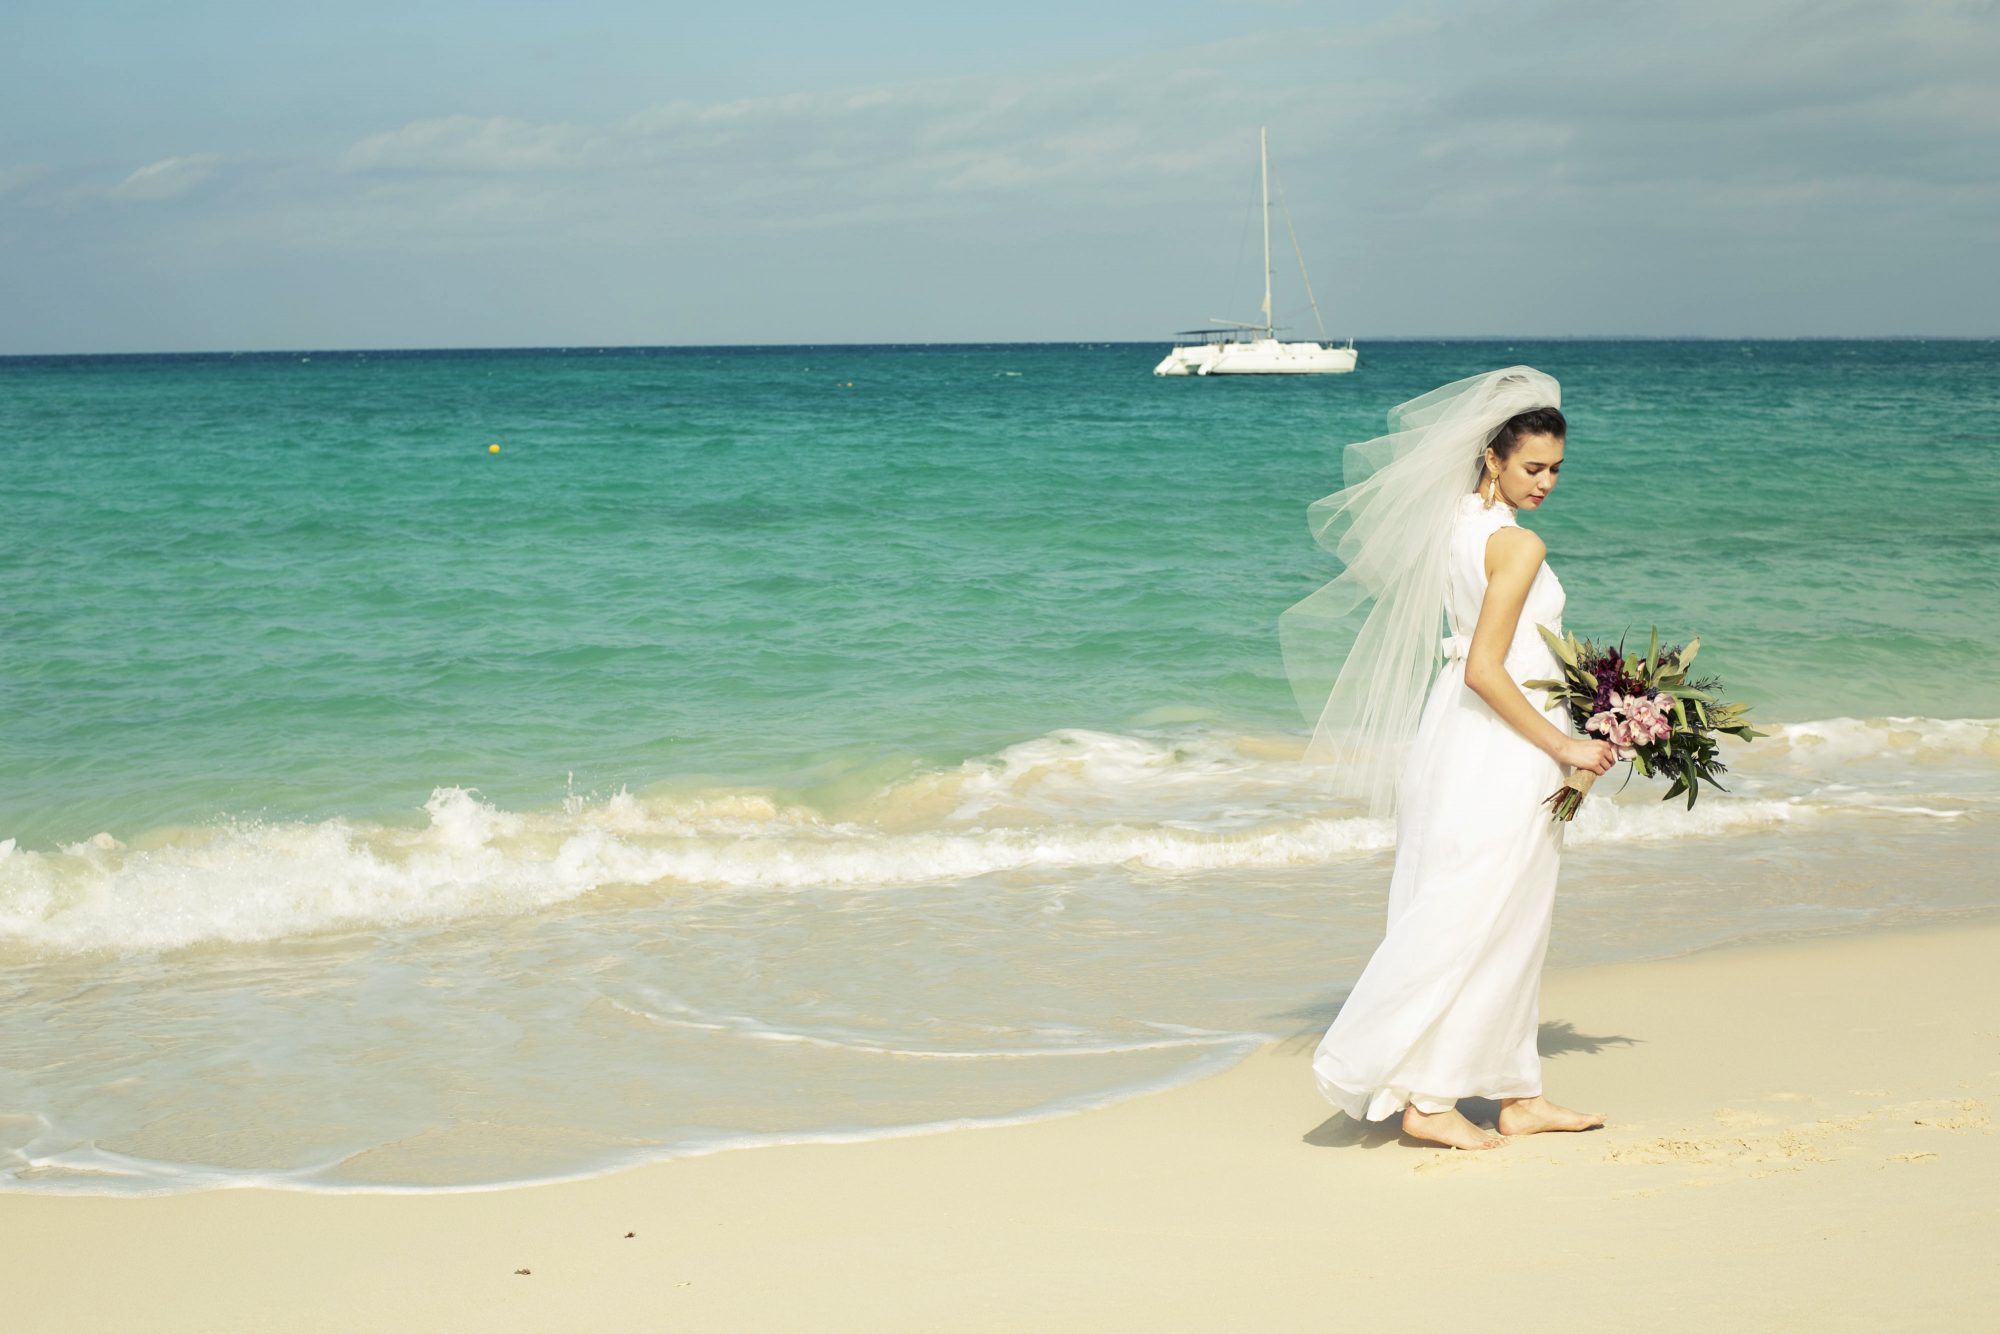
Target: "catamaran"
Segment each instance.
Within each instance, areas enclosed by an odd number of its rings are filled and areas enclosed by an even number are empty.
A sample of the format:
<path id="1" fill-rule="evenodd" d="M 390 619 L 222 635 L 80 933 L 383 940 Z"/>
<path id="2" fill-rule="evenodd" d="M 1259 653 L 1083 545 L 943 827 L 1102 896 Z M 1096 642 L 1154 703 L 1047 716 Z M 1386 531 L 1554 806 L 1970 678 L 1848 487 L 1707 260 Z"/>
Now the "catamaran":
<path id="1" fill-rule="evenodd" d="M 1153 371 L 1160 376 L 1239 374 L 1330 374 L 1354 371 L 1358 358 L 1351 339 L 1342 347 L 1326 341 L 1280 341 L 1273 319 L 1268 151 L 1266 130 L 1260 127 L 1260 175 L 1262 186 L 1264 289 L 1261 323 L 1242 323 L 1211 318 L 1212 327 L 1176 332 L 1174 347 Z M 1327 335 L 1287 210 L 1286 221 L 1299 262 L 1302 281 L 1322 340 Z"/>

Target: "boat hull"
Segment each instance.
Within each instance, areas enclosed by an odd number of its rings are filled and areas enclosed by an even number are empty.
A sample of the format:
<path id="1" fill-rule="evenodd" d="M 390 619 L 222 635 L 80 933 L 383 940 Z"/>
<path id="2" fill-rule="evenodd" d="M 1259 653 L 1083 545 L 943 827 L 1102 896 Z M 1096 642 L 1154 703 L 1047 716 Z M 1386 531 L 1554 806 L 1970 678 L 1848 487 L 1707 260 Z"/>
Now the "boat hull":
<path id="1" fill-rule="evenodd" d="M 1175 347 L 1154 369 L 1155 376 L 1181 376 L 1206 374 L 1205 366 L 1212 360 L 1212 348 L 1205 346 L 1195 347 Z"/>
<path id="2" fill-rule="evenodd" d="M 1271 338 L 1245 342 L 1220 343 L 1175 348 L 1154 369 L 1155 375 L 1239 375 L 1340 374 L 1355 371 L 1358 356 L 1352 347 L 1334 347 L 1312 342 L 1282 342 Z"/>

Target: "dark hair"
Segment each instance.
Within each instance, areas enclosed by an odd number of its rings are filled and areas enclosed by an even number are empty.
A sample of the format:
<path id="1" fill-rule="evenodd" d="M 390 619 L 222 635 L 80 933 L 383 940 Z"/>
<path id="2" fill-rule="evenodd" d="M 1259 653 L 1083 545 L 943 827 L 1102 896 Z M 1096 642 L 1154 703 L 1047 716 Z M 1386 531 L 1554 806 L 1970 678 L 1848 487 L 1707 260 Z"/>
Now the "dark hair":
<path id="1" fill-rule="evenodd" d="M 1566 439 L 1566 420 L 1561 412 L 1553 407 L 1539 407 L 1517 414 L 1506 421 L 1498 430 L 1490 443 L 1490 447 L 1503 462 L 1510 457 L 1524 437 L 1534 435 L 1549 435 L 1559 439 Z"/>

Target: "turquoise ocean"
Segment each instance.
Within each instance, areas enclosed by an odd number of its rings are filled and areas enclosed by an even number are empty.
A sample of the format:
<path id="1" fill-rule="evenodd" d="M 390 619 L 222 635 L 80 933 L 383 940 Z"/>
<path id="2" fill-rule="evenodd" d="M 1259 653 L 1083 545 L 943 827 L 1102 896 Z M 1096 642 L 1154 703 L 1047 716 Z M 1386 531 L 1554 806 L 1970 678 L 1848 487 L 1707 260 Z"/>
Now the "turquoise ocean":
<path id="1" fill-rule="evenodd" d="M 1667 955 L 1726 941 L 1941 918 L 1991 909 L 2000 779 L 2000 344 L 1991 341 L 1365 342 L 1353 376 L 1155 380 L 1160 345 L 609 349 L 0 359 L 0 1189 L 131 1192 L 252 1183 L 324 1190 L 477 1189 L 755 1143 L 862 1137 L 1055 1114 L 1199 1076 L 1274 1038 L 1315 1039 L 1379 937 L 1394 831 L 1327 795 L 1282 671 L 1275 618 L 1335 571 L 1306 531 L 1305 506 L 1340 486 L 1341 446 L 1379 433 L 1391 404 L 1476 371 L 1525 362 L 1561 379 L 1572 428 L 1561 485 L 1536 515 L 1580 634 L 1703 636 L 1703 662 L 1773 735 L 1730 750 L 1730 789 L 1686 812 L 1645 781 L 1601 784 L 1567 837 L 1552 964 Z"/>

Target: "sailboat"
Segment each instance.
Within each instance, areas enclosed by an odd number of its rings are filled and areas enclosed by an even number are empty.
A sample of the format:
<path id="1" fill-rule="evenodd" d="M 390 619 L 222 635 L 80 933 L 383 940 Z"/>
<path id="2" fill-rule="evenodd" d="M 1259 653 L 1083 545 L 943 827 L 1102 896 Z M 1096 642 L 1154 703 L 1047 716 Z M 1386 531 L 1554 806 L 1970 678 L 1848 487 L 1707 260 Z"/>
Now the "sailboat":
<path id="1" fill-rule="evenodd" d="M 1351 339 L 1342 347 L 1328 341 L 1280 341 L 1273 320 L 1269 177 L 1267 131 L 1260 126 L 1260 175 L 1262 187 L 1264 286 L 1261 323 L 1251 324 L 1211 318 L 1211 328 L 1180 331 L 1174 335 L 1174 347 L 1154 369 L 1155 376 L 1247 374 L 1334 374 L 1354 371 L 1358 358 Z M 1322 340 L 1327 336 L 1294 233 L 1292 242 L 1299 259 L 1301 276 Z"/>

